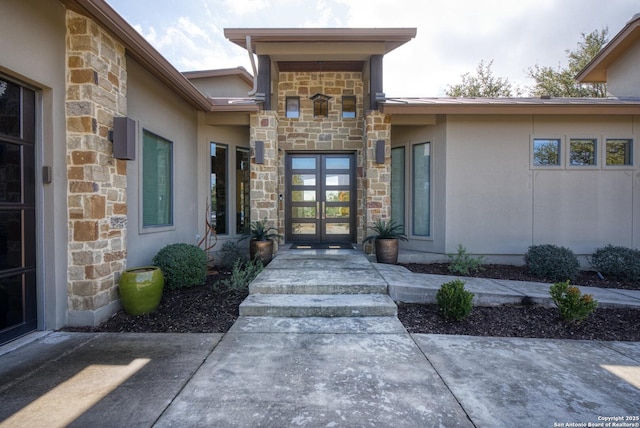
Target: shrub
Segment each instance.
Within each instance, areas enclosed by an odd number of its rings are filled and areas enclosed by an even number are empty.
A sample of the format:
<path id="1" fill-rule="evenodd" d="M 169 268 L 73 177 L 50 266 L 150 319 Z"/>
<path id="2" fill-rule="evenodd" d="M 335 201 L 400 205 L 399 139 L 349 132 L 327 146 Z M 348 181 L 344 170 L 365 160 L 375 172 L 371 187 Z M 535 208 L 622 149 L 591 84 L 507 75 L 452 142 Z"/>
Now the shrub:
<path id="1" fill-rule="evenodd" d="M 205 282 L 207 270 L 207 257 L 205 251 L 194 245 L 183 243 L 169 245 L 160 250 L 153 258 L 153 264 L 162 270 L 165 280 L 165 285 L 171 289 L 183 288 L 201 285 Z"/>
<path id="2" fill-rule="evenodd" d="M 465 282 L 460 280 L 456 280 L 442 284 L 436 295 L 436 301 L 443 314 L 446 319 L 452 319 L 459 321 L 465 318 L 471 313 L 473 307 L 472 302 L 474 294 L 464 289 Z"/>
<path id="3" fill-rule="evenodd" d="M 450 263 L 448 268 L 450 272 L 462 275 L 467 275 L 481 271 L 483 269 L 482 265 L 484 262 L 484 257 L 474 257 L 467 253 L 466 248 L 459 244 L 457 250 L 457 254 L 448 254 Z"/>
<path id="4" fill-rule="evenodd" d="M 550 287 L 550 294 L 552 299 L 558 308 L 562 318 L 569 323 L 580 323 L 592 313 L 597 308 L 597 302 L 591 294 L 582 295 L 580 291 L 577 287 L 569 285 L 568 279 L 567 281 L 556 283 Z"/>
<path id="5" fill-rule="evenodd" d="M 244 263 L 239 259 L 237 259 L 233 266 L 231 277 L 223 281 L 222 284 L 232 291 L 239 292 L 247 290 L 250 283 L 264 268 L 262 262 L 258 259 Z"/>
<path id="6" fill-rule="evenodd" d="M 574 253 L 568 248 L 548 244 L 546 245 L 538 245 L 530 246 L 525 256 L 525 262 L 529 273 L 536 277 L 549 279 L 554 281 L 573 280 L 576 278 L 579 271 L 579 263 Z"/>
<path id="7" fill-rule="evenodd" d="M 236 262 L 239 261 L 243 264 L 249 261 L 246 249 L 240 247 L 236 241 L 228 241 L 224 243 L 220 252 L 220 266 L 225 269 L 231 270 Z"/>
<path id="8" fill-rule="evenodd" d="M 640 250 L 631 249 L 626 247 L 607 245 L 607 246 L 597 249 L 590 258 L 590 262 L 594 269 L 604 275 L 616 278 L 633 281 L 640 281 Z"/>

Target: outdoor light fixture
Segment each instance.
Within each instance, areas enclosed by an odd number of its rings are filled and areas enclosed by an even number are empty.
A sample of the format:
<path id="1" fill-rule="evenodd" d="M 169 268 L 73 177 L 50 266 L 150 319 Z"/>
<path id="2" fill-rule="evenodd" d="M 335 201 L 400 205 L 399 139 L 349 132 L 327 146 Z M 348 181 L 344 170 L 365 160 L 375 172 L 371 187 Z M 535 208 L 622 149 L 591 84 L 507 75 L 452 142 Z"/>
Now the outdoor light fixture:
<path id="1" fill-rule="evenodd" d="M 376 163 L 380 164 L 384 164 L 385 160 L 385 140 L 377 140 L 376 143 L 375 151 L 375 155 Z"/>
<path id="2" fill-rule="evenodd" d="M 255 163 L 258 164 L 263 164 L 264 162 L 264 141 L 255 141 L 255 150 L 254 155 Z"/>
<path id="3" fill-rule="evenodd" d="M 113 144 L 113 157 L 117 159 L 130 160 L 135 160 L 135 141 L 136 133 L 135 131 L 136 125 L 133 119 L 126 117 L 113 117 L 113 130 L 109 133 L 110 139 Z"/>

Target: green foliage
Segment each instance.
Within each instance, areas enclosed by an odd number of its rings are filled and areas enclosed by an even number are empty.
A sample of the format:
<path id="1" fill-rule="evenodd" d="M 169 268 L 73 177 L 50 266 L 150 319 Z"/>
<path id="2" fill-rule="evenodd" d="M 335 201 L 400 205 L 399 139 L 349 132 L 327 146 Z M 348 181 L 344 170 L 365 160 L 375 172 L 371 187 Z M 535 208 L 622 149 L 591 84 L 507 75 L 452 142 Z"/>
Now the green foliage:
<path id="1" fill-rule="evenodd" d="M 447 96 L 454 97 L 478 98 L 509 97 L 520 94 L 518 89 L 512 89 L 512 85 L 507 78 L 494 77 L 491 68 L 493 61 L 492 59 L 486 66 L 483 60 L 478 65 L 475 77 L 468 73 L 462 75 L 462 83 L 454 85 L 449 85 L 445 92 Z"/>
<path id="2" fill-rule="evenodd" d="M 595 30 L 589 34 L 581 33 L 582 39 L 575 50 L 566 50 L 568 63 L 567 67 L 559 67 L 555 69 L 551 67 L 536 65 L 528 69 L 528 76 L 536 82 L 531 91 L 532 96 L 541 96 L 546 95 L 556 97 L 606 97 L 606 84 L 601 83 L 589 84 L 579 84 L 574 77 L 588 64 L 607 42 L 608 29 L 606 27 L 599 31 Z"/>
<path id="3" fill-rule="evenodd" d="M 474 294 L 464 289 L 465 282 L 460 280 L 456 280 L 442 284 L 436 295 L 436 301 L 443 314 L 446 319 L 451 319 L 459 321 L 467 317 L 471 313 L 473 306 L 472 301 Z"/>
<path id="4" fill-rule="evenodd" d="M 452 273 L 463 275 L 468 275 L 471 273 L 475 273 L 483 270 L 482 264 L 484 263 L 484 256 L 475 257 L 471 256 L 467 251 L 465 247 L 460 244 L 459 243 L 456 254 L 448 254 L 450 262 L 448 269 Z"/>
<path id="5" fill-rule="evenodd" d="M 565 321 L 572 324 L 581 322 L 589 316 L 597 307 L 597 301 L 593 299 L 593 296 L 589 294 L 582 295 L 579 289 L 574 286 L 570 286 L 568 279 L 567 281 L 556 283 L 550 287 L 550 294 L 552 299 L 558 308 L 561 316 Z"/>
<path id="6" fill-rule="evenodd" d="M 539 245 L 530 246 L 525 256 L 525 262 L 530 274 L 537 277 L 548 279 L 553 281 L 572 280 L 576 278 L 579 271 L 579 263 L 576 256 L 570 249 L 549 244 Z"/>
<path id="7" fill-rule="evenodd" d="M 163 273 L 166 286 L 171 289 L 183 288 L 197 286 L 202 284 L 206 281 L 207 265 L 207 256 L 204 250 L 194 245 L 183 243 L 169 245 L 160 250 L 153 258 L 153 264 L 161 269 Z"/>
<path id="8" fill-rule="evenodd" d="M 403 225 L 397 223 L 391 218 L 387 223 L 383 220 L 379 219 L 374 222 L 373 226 L 369 226 L 369 229 L 373 230 L 375 234 L 366 237 L 363 242 L 364 243 L 378 239 L 391 239 L 395 238 L 406 241 L 407 237 L 403 232 Z"/>
<path id="9" fill-rule="evenodd" d="M 239 261 L 243 264 L 249 261 L 246 249 L 239 246 L 237 241 L 226 241 L 223 245 L 219 255 L 220 260 L 219 264 L 222 268 L 231 270 L 236 262 Z"/>
<path id="10" fill-rule="evenodd" d="M 258 260 L 251 261 L 244 263 L 238 258 L 233 265 L 231 277 L 224 280 L 222 284 L 230 290 L 237 292 L 242 292 L 247 290 L 250 283 L 264 268 L 262 262 Z"/>
<path id="11" fill-rule="evenodd" d="M 595 270 L 606 276 L 632 281 L 640 281 L 640 250 L 617 246 L 607 245 L 607 246 L 597 249 L 590 258 L 590 262 Z"/>
<path id="12" fill-rule="evenodd" d="M 253 240 L 261 241 L 272 240 L 279 240 L 284 237 L 278 233 L 278 229 L 273 226 L 268 226 L 268 222 L 266 218 L 263 220 L 252 221 L 250 224 L 250 234 L 242 237 L 241 240 L 249 237 Z"/>

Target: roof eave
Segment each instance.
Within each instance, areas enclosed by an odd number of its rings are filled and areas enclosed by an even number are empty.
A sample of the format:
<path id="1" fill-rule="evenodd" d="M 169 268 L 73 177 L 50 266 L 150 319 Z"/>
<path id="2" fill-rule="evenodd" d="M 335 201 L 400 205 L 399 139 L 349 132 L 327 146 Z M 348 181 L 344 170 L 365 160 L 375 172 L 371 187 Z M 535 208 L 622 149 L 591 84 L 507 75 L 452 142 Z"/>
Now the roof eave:
<path id="1" fill-rule="evenodd" d="M 137 61 L 150 73 L 156 77 L 197 110 L 211 111 L 211 102 L 194 86 L 129 24 L 112 8 L 104 0 L 61 0 L 66 7 L 84 14 L 95 20 L 122 42 L 126 49 L 127 54 Z"/>
<path id="2" fill-rule="evenodd" d="M 382 113 L 389 114 L 436 114 L 459 115 L 525 115 L 536 114 L 557 115 L 561 114 L 582 115 L 640 115 L 640 104 L 574 105 L 559 104 L 529 105 L 498 104 L 490 105 L 431 104 L 427 105 L 405 104 L 386 104 L 382 103 L 380 108 Z"/>

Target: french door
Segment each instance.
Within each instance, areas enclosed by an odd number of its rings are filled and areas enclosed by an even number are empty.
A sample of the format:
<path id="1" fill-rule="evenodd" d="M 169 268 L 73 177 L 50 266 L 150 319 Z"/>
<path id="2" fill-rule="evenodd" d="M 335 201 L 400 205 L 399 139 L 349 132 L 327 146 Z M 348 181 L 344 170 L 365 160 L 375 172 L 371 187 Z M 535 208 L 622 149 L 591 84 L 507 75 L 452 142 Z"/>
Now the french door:
<path id="1" fill-rule="evenodd" d="M 0 344 L 36 329 L 37 325 L 36 286 L 36 247 L 35 195 L 35 93 L 0 76 Z"/>
<path id="2" fill-rule="evenodd" d="M 345 154 L 289 154 L 286 159 L 286 238 L 289 243 L 355 243 L 356 188 L 355 177 L 355 155 L 351 153 Z"/>

